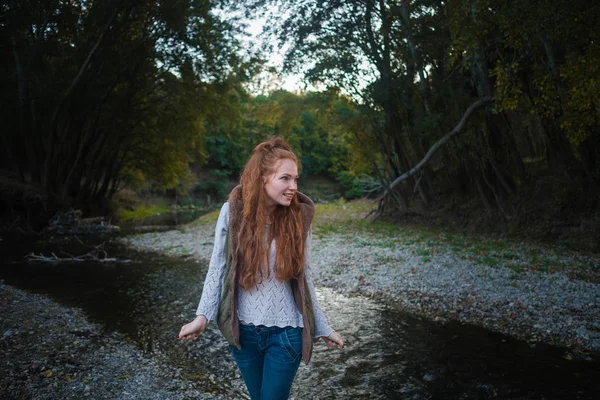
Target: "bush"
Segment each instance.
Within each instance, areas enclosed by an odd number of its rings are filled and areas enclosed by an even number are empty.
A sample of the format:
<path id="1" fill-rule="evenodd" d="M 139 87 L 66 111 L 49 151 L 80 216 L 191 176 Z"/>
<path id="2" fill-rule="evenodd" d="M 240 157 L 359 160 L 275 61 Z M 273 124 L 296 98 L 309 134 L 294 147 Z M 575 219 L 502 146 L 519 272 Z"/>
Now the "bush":
<path id="1" fill-rule="evenodd" d="M 349 171 L 342 171 L 337 174 L 336 179 L 341 186 L 343 191 L 343 197 L 347 200 L 355 199 L 357 198 L 376 195 L 381 189 L 379 181 L 372 177 L 365 174 L 356 175 Z"/>
<path id="2" fill-rule="evenodd" d="M 228 177 L 228 172 L 219 170 L 211 170 L 210 175 L 216 179 L 209 179 L 200 181 L 199 184 L 194 187 L 193 192 L 195 196 L 199 196 L 207 194 L 216 199 L 223 199 L 227 197 L 229 189 L 227 175 Z"/>

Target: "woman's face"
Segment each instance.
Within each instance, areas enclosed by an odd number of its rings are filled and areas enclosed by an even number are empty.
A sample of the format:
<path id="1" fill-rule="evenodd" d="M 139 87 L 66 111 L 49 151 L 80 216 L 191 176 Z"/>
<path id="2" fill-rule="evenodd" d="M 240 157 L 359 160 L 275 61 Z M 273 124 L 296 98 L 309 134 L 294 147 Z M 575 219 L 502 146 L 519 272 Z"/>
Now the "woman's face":
<path id="1" fill-rule="evenodd" d="M 289 159 L 283 159 L 278 162 L 274 174 L 266 176 L 265 191 L 267 195 L 267 207 L 273 207 L 277 205 L 289 206 L 297 190 L 298 169 L 296 163 Z"/>

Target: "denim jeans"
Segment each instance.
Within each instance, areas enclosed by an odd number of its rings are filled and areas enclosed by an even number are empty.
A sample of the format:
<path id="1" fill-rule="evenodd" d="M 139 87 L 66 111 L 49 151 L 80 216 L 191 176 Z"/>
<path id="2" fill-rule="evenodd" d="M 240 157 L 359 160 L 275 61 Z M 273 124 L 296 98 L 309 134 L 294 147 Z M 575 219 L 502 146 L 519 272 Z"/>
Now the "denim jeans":
<path id="1" fill-rule="evenodd" d="M 257 326 L 240 324 L 240 341 L 241 349 L 230 346 L 234 358 L 239 368 L 252 400 L 275 400 L 288 398 L 293 380 L 300 364 L 302 348 L 302 329 L 297 327 L 266 327 L 262 325 Z"/>

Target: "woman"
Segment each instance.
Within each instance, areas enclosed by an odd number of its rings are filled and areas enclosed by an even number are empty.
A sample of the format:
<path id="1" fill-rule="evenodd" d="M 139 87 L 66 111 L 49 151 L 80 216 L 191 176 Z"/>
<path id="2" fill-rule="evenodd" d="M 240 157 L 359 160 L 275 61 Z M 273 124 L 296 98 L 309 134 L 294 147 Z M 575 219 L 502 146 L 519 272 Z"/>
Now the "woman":
<path id="1" fill-rule="evenodd" d="M 329 348 L 343 348 L 343 338 L 330 327 L 318 304 L 313 284 L 308 273 L 310 245 L 310 230 L 315 206 L 308 197 L 297 191 L 298 161 L 289 144 L 280 138 L 272 138 L 256 146 L 242 173 L 239 186 L 230 193 L 228 202 L 223 205 L 216 227 L 214 249 L 195 320 L 181 327 L 178 339 L 195 339 L 204 331 L 209 320 L 217 319 L 220 330 L 226 338 L 252 399 L 287 399 L 301 359 L 308 363 L 311 357 L 313 340 L 323 339 Z"/>

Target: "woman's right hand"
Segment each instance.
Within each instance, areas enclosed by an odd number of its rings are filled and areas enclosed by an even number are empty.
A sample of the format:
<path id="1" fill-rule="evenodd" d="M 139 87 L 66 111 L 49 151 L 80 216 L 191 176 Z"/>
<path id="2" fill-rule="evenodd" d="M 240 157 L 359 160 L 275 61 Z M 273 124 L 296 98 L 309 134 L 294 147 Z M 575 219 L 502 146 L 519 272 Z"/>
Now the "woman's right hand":
<path id="1" fill-rule="evenodd" d="M 177 339 L 188 340 L 195 340 L 199 337 L 197 336 L 204 331 L 208 322 L 207 318 L 203 315 L 199 315 L 196 319 L 182 327 L 178 336 L 177 335 Z"/>

